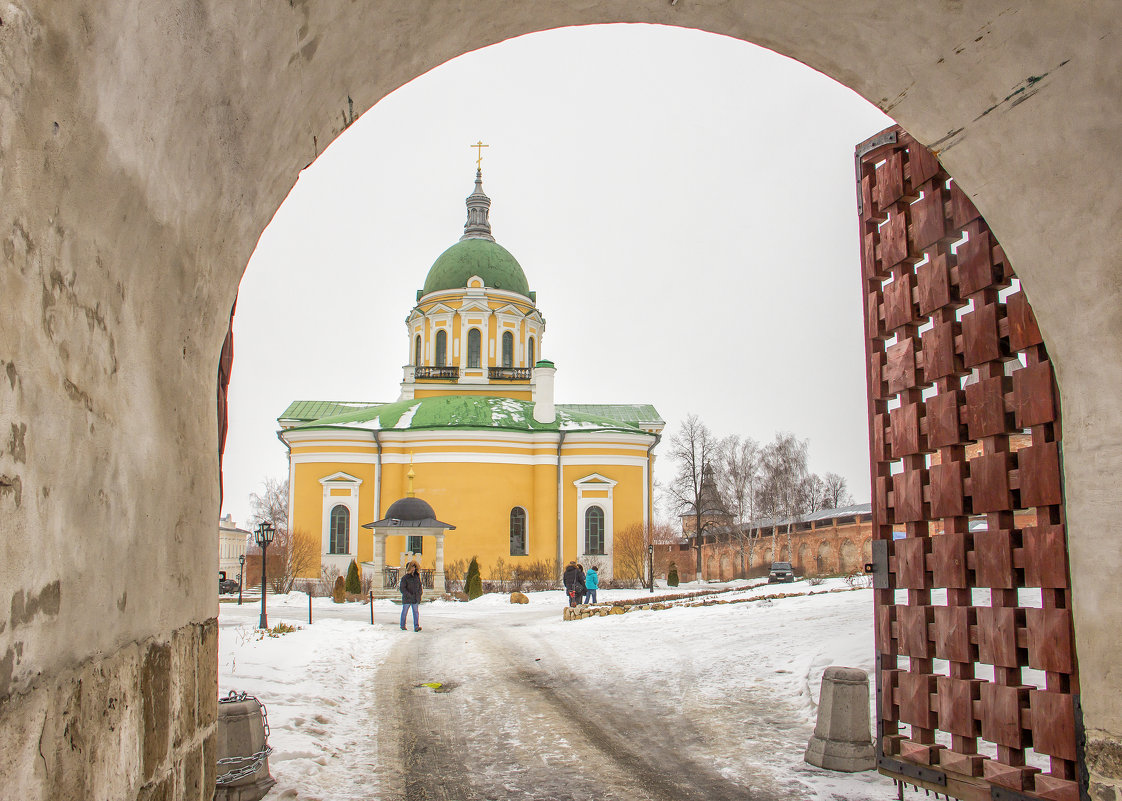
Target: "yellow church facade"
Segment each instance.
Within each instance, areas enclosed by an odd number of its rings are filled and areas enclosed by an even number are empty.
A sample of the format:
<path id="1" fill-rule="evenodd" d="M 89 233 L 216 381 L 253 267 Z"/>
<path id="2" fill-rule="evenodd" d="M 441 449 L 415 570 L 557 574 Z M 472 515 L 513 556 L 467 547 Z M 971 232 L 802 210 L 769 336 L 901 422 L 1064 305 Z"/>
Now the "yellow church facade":
<path id="1" fill-rule="evenodd" d="M 665 424 L 650 404 L 556 404 L 553 395 L 555 365 L 539 358 L 546 324 L 520 265 L 491 235 L 488 199 L 478 171 L 474 192 L 467 199 L 468 218 L 463 236 L 434 262 L 407 320 L 408 356 L 397 402 L 387 403 L 296 401 L 278 418 L 281 439 L 289 450 L 290 524 L 295 535 L 320 553 L 319 565 L 308 568 L 309 577 L 324 568 L 345 571 L 353 558 L 365 571 L 381 569 L 383 554 L 375 554 L 374 535 L 365 526 L 381 519 L 391 505 L 411 492 L 428 503 L 440 519 L 454 525 L 438 550 L 432 538 L 391 535 L 385 539 L 384 565 L 399 566 L 414 559 L 443 577 L 443 564 L 477 557 L 485 578 L 501 559 L 508 571 L 536 562 L 597 564 L 606 579 L 615 575 L 615 535 L 636 524 L 646 526 L 652 518 L 653 453 Z"/>

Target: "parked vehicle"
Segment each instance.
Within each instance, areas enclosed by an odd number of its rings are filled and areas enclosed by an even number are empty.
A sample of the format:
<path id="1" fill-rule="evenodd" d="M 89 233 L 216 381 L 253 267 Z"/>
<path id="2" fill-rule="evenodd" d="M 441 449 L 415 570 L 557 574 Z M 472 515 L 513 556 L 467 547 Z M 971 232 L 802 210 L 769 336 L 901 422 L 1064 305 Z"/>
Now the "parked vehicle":
<path id="1" fill-rule="evenodd" d="M 794 582 L 795 577 L 791 563 L 787 562 L 773 562 L 771 566 L 768 579 L 768 583 L 787 583 Z"/>
<path id="2" fill-rule="evenodd" d="M 234 579 L 227 579 L 225 571 L 219 571 L 219 594 L 232 594 L 238 592 L 240 585 L 239 581 Z"/>

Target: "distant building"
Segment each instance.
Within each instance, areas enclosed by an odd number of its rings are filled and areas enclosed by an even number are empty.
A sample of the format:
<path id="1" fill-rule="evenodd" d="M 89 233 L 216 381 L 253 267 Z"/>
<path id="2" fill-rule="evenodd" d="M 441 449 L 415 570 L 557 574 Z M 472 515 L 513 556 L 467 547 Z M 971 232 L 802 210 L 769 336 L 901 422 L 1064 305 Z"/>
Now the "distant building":
<path id="1" fill-rule="evenodd" d="M 220 572 L 225 571 L 227 578 L 235 579 L 241 571 L 240 557 L 246 554 L 249 531 L 238 528 L 230 513 L 219 520 L 219 563 L 218 568 Z"/>

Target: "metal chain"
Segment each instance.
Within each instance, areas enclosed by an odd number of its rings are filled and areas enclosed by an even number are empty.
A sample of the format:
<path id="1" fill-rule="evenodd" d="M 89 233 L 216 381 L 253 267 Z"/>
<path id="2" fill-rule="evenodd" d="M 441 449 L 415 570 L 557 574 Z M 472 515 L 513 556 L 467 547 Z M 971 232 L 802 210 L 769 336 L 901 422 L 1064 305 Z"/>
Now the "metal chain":
<path id="1" fill-rule="evenodd" d="M 255 700 L 259 705 L 262 716 L 264 737 L 262 750 L 247 756 L 237 756 L 218 759 L 216 764 L 223 765 L 238 764 L 249 761 L 240 768 L 235 768 L 219 776 L 216 780 L 216 785 L 229 785 L 242 778 L 256 773 L 265 762 L 273 750 L 268 743 L 270 731 L 266 707 L 260 700 L 244 691 L 231 690 L 225 698 L 219 698 L 219 704 Z"/>

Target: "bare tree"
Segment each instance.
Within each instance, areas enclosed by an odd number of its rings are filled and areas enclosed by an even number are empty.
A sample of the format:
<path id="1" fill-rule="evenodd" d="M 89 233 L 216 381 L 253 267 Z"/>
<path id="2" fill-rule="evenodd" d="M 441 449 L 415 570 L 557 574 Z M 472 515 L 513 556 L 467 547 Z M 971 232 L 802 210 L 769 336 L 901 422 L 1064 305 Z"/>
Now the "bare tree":
<path id="1" fill-rule="evenodd" d="M 835 509 L 852 504 L 853 499 L 847 488 L 847 481 L 845 477 L 833 472 L 827 472 L 824 477 L 824 509 Z"/>
<path id="2" fill-rule="evenodd" d="M 249 523 L 251 529 L 255 529 L 261 522 L 266 521 L 270 522 L 276 530 L 288 530 L 289 525 L 288 516 L 289 480 L 279 481 L 267 477 L 264 482 L 264 493 L 251 493 L 250 497 L 251 513 Z"/>
<path id="3" fill-rule="evenodd" d="M 810 473 L 804 479 L 800 488 L 800 514 L 812 513 L 826 508 L 826 486 L 823 480 L 815 473 Z"/>
<path id="4" fill-rule="evenodd" d="M 750 524 L 756 519 L 756 507 L 760 470 L 760 448 L 758 442 L 750 437 L 741 438 L 735 434 L 721 441 L 718 456 L 717 476 L 718 488 L 733 522 L 732 535 L 738 543 L 740 562 L 740 578 L 746 575 L 746 556 L 748 566 L 752 563 L 755 546 L 760 534 L 759 529 Z"/>
<path id="5" fill-rule="evenodd" d="M 677 463 L 678 471 L 666 488 L 667 501 L 677 515 L 691 515 L 694 519 L 693 540 L 696 551 L 696 571 L 700 578 L 702 571 L 702 543 L 705 530 L 715 524 L 714 517 L 728 515 L 713 483 L 713 469 L 718 457 L 719 442 L 696 415 L 691 414 L 686 419 L 677 433 L 671 437 L 669 455 Z"/>
<path id="6" fill-rule="evenodd" d="M 787 551 L 790 556 L 790 541 L 793 518 L 804 511 L 806 483 L 808 476 L 808 442 L 797 438 L 791 433 L 781 432 L 762 450 L 760 493 L 758 497 L 761 512 L 778 520 L 783 519 L 787 521 L 786 541 Z M 773 558 L 779 554 L 775 542 L 778 526 L 773 526 L 772 532 L 773 548 Z"/>

